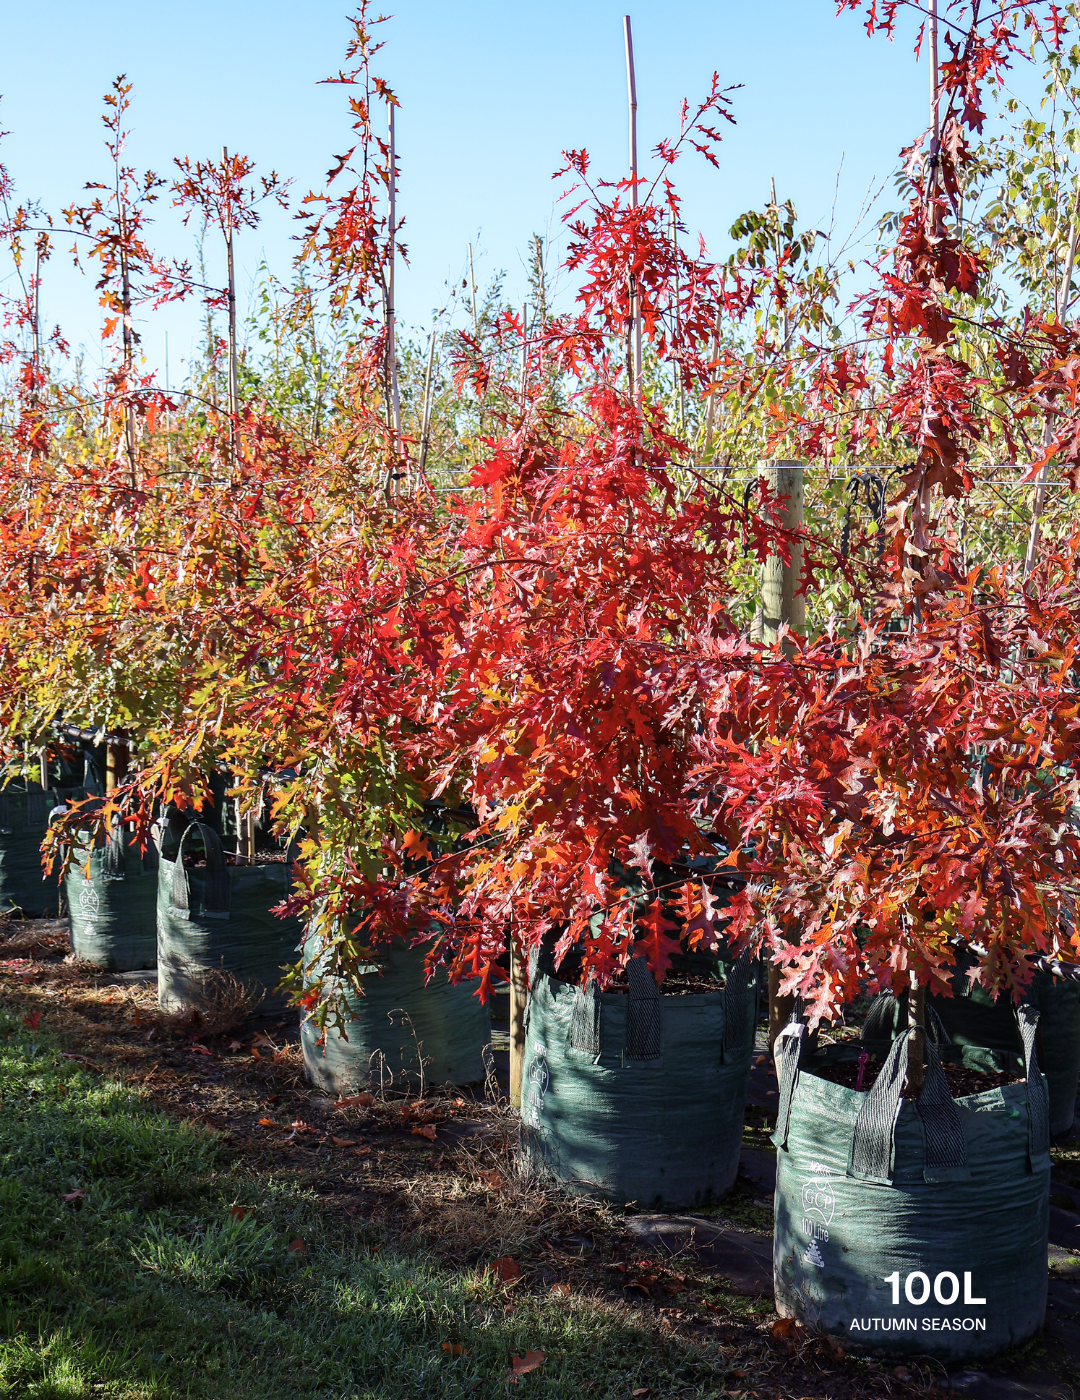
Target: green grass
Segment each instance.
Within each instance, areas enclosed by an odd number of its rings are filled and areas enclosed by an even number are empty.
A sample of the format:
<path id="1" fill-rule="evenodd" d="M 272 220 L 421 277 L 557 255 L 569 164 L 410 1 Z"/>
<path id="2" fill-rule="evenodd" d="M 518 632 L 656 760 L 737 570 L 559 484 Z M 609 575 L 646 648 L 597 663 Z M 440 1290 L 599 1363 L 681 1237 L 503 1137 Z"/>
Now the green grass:
<path id="1" fill-rule="evenodd" d="M 219 1138 L 161 1114 L 131 1090 L 62 1059 L 58 1043 L 0 1012 L 0 1395 L 29 1400 L 148 1400 L 153 1397 L 289 1400 L 522 1395 L 625 1400 L 633 1389 L 650 1388 L 653 1396 L 722 1395 L 725 1370 L 719 1349 L 659 1333 L 647 1319 L 600 1300 L 510 1294 L 475 1272 L 454 1271 L 358 1233 L 283 1176 L 259 1175 L 232 1160 Z M 512 1355 L 539 1348 L 548 1356 L 543 1367 L 510 1387 L 505 1379 Z M 466 1353 L 454 1358 L 441 1343 L 461 1343 Z M 289 1249 L 298 1237 L 307 1252 Z"/>

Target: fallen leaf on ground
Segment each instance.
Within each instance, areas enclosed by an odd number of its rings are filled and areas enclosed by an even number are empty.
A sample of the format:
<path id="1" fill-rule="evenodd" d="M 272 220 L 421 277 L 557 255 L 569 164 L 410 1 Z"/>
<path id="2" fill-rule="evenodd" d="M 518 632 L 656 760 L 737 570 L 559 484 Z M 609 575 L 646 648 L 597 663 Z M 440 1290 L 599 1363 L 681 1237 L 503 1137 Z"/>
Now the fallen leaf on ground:
<path id="1" fill-rule="evenodd" d="M 367 1156 L 371 1154 L 371 1148 L 365 1145 L 358 1148 L 353 1149 L 354 1155 Z"/>
<path id="2" fill-rule="evenodd" d="M 497 1274 L 498 1278 L 504 1283 L 514 1282 L 521 1277 L 521 1268 L 510 1256 L 503 1256 L 491 1262 L 488 1266 L 488 1270 Z"/>
<path id="3" fill-rule="evenodd" d="M 572 1291 L 569 1284 L 565 1282 L 557 1282 L 551 1286 L 550 1291 L 551 1296 L 560 1297 L 569 1297 Z"/>
<path id="4" fill-rule="evenodd" d="M 511 1368 L 506 1377 L 507 1382 L 515 1383 L 524 1375 L 542 1366 L 546 1359 L 545 1354 L 539 1350 L 529 1350 L 524 1357 L 511 1356 Z"/>
<path id="5" fill-rule="evenodd" d="M 81 1189 L 76 1189 L 71 1192 L 63 1194 L 63 1200 L 70 1204 L 78 1204 L 87 1198 L 88 1193 Z"/>
<path id="6" fill-rule="evenodd" d="M 83 1055 L 61 1052 L 61 1058 L 78 1063 L 98 1074 L 104 1073 L 103 1068 L 93 1062 Z"/>
<path id="7" fill-rule="evenodd" d="M 259 1125 L 268 1128 L 278 1128 L 280 1125 L 270 1118 L 266 1117 L 259 1118 Z"/>
<path id="8" fill-rule="evenodd" d="M 444 1341 L 441 1345 L 441 1349 L 447 1352 L 454 1357 L 458 1357 L 464 1355 L 468 1355 L 468 1351 L 459 1343 Z"/>
<path id="9" fill-rule="evenodd" d="M 436 1127 L 432 1124 L 416 1124 L 412 1129 L 412 1134 L 421 1136 L 425 1138 L 429 1141 L 434 1141 L 436 1136 Z"/>
<path id="10" fill-rule="evenodd" d="M 791 1318 L 778 1318 L 772 1325 L 770 1330 L 774 1338 L 787 1340 L 798 1336 L 800 1329 L 800 1325 L 797 1319 Z"/>
<path id="11" fill-rule="evenodd" d="M 133 1012 L 131 1018 L 131 1025 L 134 1027 L 141 1027 L 143 1020 L 140 1008 L 136 1007 Z"/>
<path id="12" fill-rule="evenodd" d="M 340 1138 L 330 1135 L 330 1140 L 332 1144 L 338 1147 L 354 1147 L 356 1144 L 355 1140 Z"/>
<path id="13" fill-rule="evenodd" d="M 239 1221 L 243 1221 L 250 1212 L 250 1208 L 236 1206 L 230 1207 L 230 1217 L 234 1220 Z"/>
<path id="14" fill-rule="evenodd" d="M 192 1052 L 212 1057 L 212 1052 L 204 1046 L 196 1044 L 193 1044 L 187 1047 Z"/>
<path id="15" fill-rule="evenodd" d="M 288 1247 L 289 1251 L 294 1253 L 303 1255 L 307 1253 L 306 1245 L 300 1236 L 291 1241 Z"/>
<path id="16" fill-rule="evenodd" d="M 489 1190 L 498 1190 L 505 1186 L 505 1179 L 500 1172 L 494 1169 L 482 1171 L 479 1174 L 480 1179 Z"/>
<path id="17" fill-rule="evenodd" d="M 335 1107 L 339 1109 L 358 1106 L 365 1107 L 369 1107 L 373 1105 L 375 1101 L 375 1097 L 373 1093 L 369 1092 L 363 1092 L 356 1095 L 342 1098 L 336 1102 Z"/>
<path id="18" fill-rule="evenodd" d="M 631 1390 L 631 1397 L 648 1397 L 652 1395 L 652 1389 L 648 1387 L 644 1387 Z"/>
<path id="19" fill-rule="evenodd" d="M 450 1107 L 455 1110 L 459 1110 L 466 1107 L 466 1101 L 459 1097 L 452 1100 Z"/>
<path id="20" fill-rule="evenodd" d="M 252 1046 L 264 1046 L 274 1049 L 278 1048 L 269 1036 L 262 1032 L 259 1032 L 254 1035 L 252 1042 Z"/>
<path id="21" fill-rule="evenodd" d="M 238 1039 L 234 1037 L 228 1041 L 227 1049 L 231 1051 L 239 1051 L 242 1047 L 242 1042 Z"/>

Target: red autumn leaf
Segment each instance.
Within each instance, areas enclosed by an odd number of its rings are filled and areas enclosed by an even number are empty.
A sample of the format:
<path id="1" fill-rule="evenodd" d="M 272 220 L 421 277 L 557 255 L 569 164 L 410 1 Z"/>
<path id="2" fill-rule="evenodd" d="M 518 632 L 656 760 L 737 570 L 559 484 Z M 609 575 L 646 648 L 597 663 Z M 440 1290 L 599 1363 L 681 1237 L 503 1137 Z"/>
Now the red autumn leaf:
<path id="1" fill-rule="evenodd" d="M 660 900 L 655 898 L 644 915 L 639 918 L 639 929 L 644 931 L 638 935 L 634 950 L 644 955 L 655 980 L 659 984 L 666 975 L 673 957 L 680 952 L 679 941 L 669 936 L 676 926 L 664 914 Z"/>
<path id="2" fill-rule="evenodd" d="M 40 1011 L 36 1009 L 31 1013 L 23 1018 L 23 1024 L 30 1030 L 36 1029 L 40 1021 Z"/>
<path id="3" fill-rule="evenodd" d="M 462 1344 L 454 1342 L 445 1341 L 441 1343 L 441 1349 L 447 1352 L 453 1357 L 458 1357 L 464 1355 L 468 1355 L 468 1351 Z"/>
<path id="4" fill-rule="evenodd" d="M 539 1350 L 528 1350 L 524 1357 L 511 1356 L 511 1367 L 506 1377 L 506 1381 L 510 1383 L 516 1383 L 525 1375 L 537 1369 L 543 1365 L 546 1359 L 545 1354 Z"/>
<path id="5" fill-rule="evenodd" d="M 289 1252 L 301 1255 L 306 1255 L 307 1251 L 306 1246 L 302 1238 L 298 1236 L 291 1241 L 288 1247 Z"/>
<path id="6" fill-rule="evenodd" d="M 412 1129 L 412 1134 L 421 1136 L 425 1138 L 429 1141 L 434 1141 L 436 1136 L 436 1128 L 434 1124 L 416 1124 Z"/>
<path id="7" fill-rule="evenodd" d="M 495 1273 L 501 1282 L 509 1284 L 521 1278 L 522 1273 L 519 1265 L 510 1256 L 503 1256 L 488 1264 L 488 1271 Z"/>
<path id="8" fill-rule="evenodd" d="M 268 1128 L 278 1128 L 281 1126 L 274 1120 L 268 1117 L 261 1117 L 259 1120 L 259 1125 Z"/>
<path id="9" fill-rule="evenodd" d="M 207 1048 L 198 1044 L 192 1044 L 187 1047 L 190 1052 L 196 1053 L 212 1057 L 212 1052 Z"/>
<path id="10" fill-rule="evenodd" d="M 336 1108 L 341 1109 L 358 1106 L 365 1107 L 369 1107 L 373 1105 L 375 1101 L 375 1095 L 369 1092 L 363 1092 L 350 1097 L 340 1098 L 335 1103 Z"/>
<path id="11" fill-rule="evenodd" d="M 78 1205 L 88 1197 L 88 1193 L 80 1188 L 68 1193 L 64 1193 L 62 1198 L 66 1203 Z"/>
<path id="12" fill-rule="evenodd" d="M 250 1213 L 250 1208 L 236 1206 L 230 1207 L 230 1218 L 237 1221 L 243 1221 Z"/>
<path id="13" fill-rule="evenodd" d="M 356 1146 L 356 1141 L 351 1139 L 340 1138 L 330 1135 L 329 1139 L 332 1144 L 338 1147 L 352 1147 Z"/>

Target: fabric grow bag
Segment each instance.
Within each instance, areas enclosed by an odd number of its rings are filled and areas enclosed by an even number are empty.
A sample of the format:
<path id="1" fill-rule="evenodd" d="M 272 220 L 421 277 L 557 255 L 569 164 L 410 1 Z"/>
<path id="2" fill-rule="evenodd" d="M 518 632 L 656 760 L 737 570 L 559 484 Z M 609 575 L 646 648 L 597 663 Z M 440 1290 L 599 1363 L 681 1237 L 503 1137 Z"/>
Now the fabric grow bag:
<path id="1" fill-rule="evenodd" d="M 340 1095 L 381 1082 L 387 1087 L 419 1087 L 422 1056 L 424 1085 L 480 1083 L 485 1077 L 483 1050 L 491 1041 L 490 1014 L 475 995 L 473 983 L 450 984 L 445 969 L 437 970 L 431 982 L 425 983 L 424 948 L 397 946 L 379 950 L 379 960 L 365 972 L 363 996 L 343 988 L 349 1015 L 343 1031 L 328 1025 L 322 1045 L 318 1026 L 306 1016 L 301 1023 L 301 1041 L 307 1074 L 313 1084 Z M 311 938 L 305 946 L 305 967 L 318 956 Z"/>
<path id="2" fill-rule="evenodd" d="M 1020 1013 L 1028 1081 L 952 1100 L 935 1048 L 927 1042 L 925 1084 L 917 1101 L 901 1099 L 908 1055 L 907 1034 L 897 1039 L 870 1092 L 857 1093 L 812 1073 L 817 1057 L 803 1056 L 804 1026 L 788 1025 L 777 1042 L 780 1088 L 776 1130 L 777 1172 L 775 1200 L 774 1281 L 777 1312 L 830 1333 L 852 1351 L 929 1355 L 949 1364 L 984 1356 L 1018 1344 L 1042 1327 L 1046 1301 L 1050 1171 L 1047 1090 L 1034 1053 L 1037 1012 L 1025 1006 Z"/>
<path id="3" fill-rule="evenodd" d="M 114 829 L 103 844 L 86 844 L 70 866 L 64 880 L 72 952 L 109 972 L 154 968 L 157 961 L 157 898 L 159 858 L 156 845 L 151 841 L 144 853 L 123 829 Z"/>
<path id="4" fill-rule="evenodd" d="M 1048 1084 L 1050 1132 L 1055 1136 L 1067 1133 L 1074 1123 L 1080 1074 L 1080 983 L 1041 969 L 1035 974 L 1026 996 L 1040 1013 L 1036 1047 L 1038 1060 Z M 962 966 L 954 977 L 954 997 L 932 997 L 927 999 L 939 1016 L 948 1035 L 955 1044 L 992 1052 L 988 1066 L 1005 1054 L 1020 1063 L 1023 1048 L 1014 1005 L 1007 993 L 995 999 L 982 987 L 969 985 Z"/>
<path id="5" fill-rule="evenodd" d="M 230 973 L 262 997 L 264 1008 L 275 1009 L 285 1005 L 284 995 L 276 992 L 285 965 L 295 961 L 302 930 L 298 919 L 279 919 L 269 911 L 286 897 L 292 885 L 289 862 L 228 865 L 217 833 L 195 821 L 184 829 L 170 858 L 170 844 L 162 844 L 157 887 L 157 947 L 159 1003 L 167 1009 L 198 1004 L 205 999 L 208 975 L 218 970 Z M 183 858 L 196 840 L 202 842 L 206 864 L 194 868 L 186 866 Z"/>
<path id="6" fill-rule="evenodd" d="M 61 890 L 58 874 L 46 875 L 42 867 L 41 849 L 53 807 L 62 799 L 56 790 L 45 791 L 38 787 L 18 789 L 9 786 L 0 790 L 0 913 L 18 910 L 28 917 L 57 917 L 60 911 Z"/>
<path id="7" fill-rule="evenodd" d="M 642 958 L 630 960 L 628 994 L 601 993 L 592 979 L 583 989 L 545 973 L 535 976 L 528 1008 L 522 1087 L 522 1140 L 524 1155 L 572 1189 L 650 1208 L 700 1205 L 723 1196 L 734 1183 L 738 1168 L 757 1007 L 757 965 L 744 955 L 732 968 L 722 991 L 663 996 Z"/>

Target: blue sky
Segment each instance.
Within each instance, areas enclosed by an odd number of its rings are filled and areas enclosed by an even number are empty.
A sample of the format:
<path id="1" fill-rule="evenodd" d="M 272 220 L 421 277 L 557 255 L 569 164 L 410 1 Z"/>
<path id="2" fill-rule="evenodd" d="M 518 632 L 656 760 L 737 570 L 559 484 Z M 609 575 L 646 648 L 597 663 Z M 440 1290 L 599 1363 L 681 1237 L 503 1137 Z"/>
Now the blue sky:
<path id="1" fill-rule="evenodd" d="M 302 6 L 277 0 L 191 0 L 183 9 L 118 0 L 93 5 L 56 0 L 51 5 L 8 7 L 0 69 L 0 126 L 10 132 L 0 148 L 22 198 L 37 197 L 54 212 L 77 197 L 82 182 L 105 175 L 100 96 L 118 72 L 135 82 L 130 154 L 135 165 L 168 173 L 173 155 L 216 156 L 223 143 L 296 180 L 295 192 L 320 187 L 332 153 L 345 149 L 349 125 L 342 88 L 317 85 L 341 64 L 349 30 L 341 4 L 312 0 Z M 469 240 L 476 246 L 478 282 L 505 268 L 511 296 L 524 285 L 522 258 L 531 233 L 560 233 L 553 172 L 565 147 L 587 147 L 599 172 L 620 176 L 627 162 L 622 26 L 627 0 L 549 0 L 544 4 L 400 0 L 382 31 L 386 43 L 379 65 L 399 96 L 400 203 L 412 265 L 399 276 L 398 306 L 404 323 L 421 326 L 445 297 L 445 282 L 462 276 Z M 836 232 L 846 235 L 867 192 L 883 186 L 888 208 L 897 153 L 925 125 L 927 70 L 912 57 L 912 29 L 894 44 L 866 36 L 857 16 L 836 17 L 833 0 L 632 0 L 643 152 L 677 127 L 680 99 L 704 94 L 715 68 L 725 85 L 739 85 L 718 172 L 691 157 L 680 168 L 688 225 L 719 253 L 734 216 L 767 201 L 771 176 L 781 198 L 794 198 L 802 222 L 824 228 L 835 215 Z M 69 271 L 60 253 L 45 271 L 42 309 L 95 359 L 99 317 L 91 284 Z M 238 243 L 242 297 L 261 257 L 284 274 L 292 251 L 289 219 L 276 214 Z M 141 327 L 147 357 L 159 363 L 167 329 L 174 382 L 198 332 L 195 307 L 147 317 Z M 190 255 L 191 235 L 165 207 L 155 236 L 164 252 Z"/>

